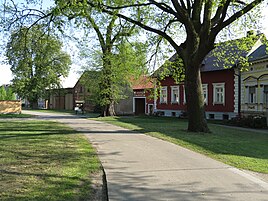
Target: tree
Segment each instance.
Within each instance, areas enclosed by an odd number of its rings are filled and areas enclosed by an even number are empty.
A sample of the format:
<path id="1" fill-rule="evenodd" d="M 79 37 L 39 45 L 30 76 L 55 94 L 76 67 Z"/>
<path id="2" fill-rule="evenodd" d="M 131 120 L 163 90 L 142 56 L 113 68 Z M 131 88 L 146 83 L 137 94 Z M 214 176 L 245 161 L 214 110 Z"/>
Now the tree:
<path id="1" fill-rule="evenodd" d="M 8 87 L 6 90 L 6 100 L 16 100 L 15 93 L 14 95 L 13 91 L 11 87 Z"/>
<path id="2" fill-rule="evenodd" d="M 27 99 L 30 103 L 31 107 L 36 108 L 38 105 L 38 99 L 44 97 L 47 89 L 58 87 L 60 84 L 60 76 L 67 76 L 70 68 L 71 61 L 69 55 L 61 50 L 62 44 L 56 36 L 50 35 L 44 32 L 44 27 L 41 25 L 37 25 L 29 29 L 27 27 L 23 27 L 13 32 L 6 47 L 6 55 L 8 63 L 11 67 L 12 72 L 14 77 L 12 81 L 14 91 L 22 98 Z"/>
<path id="3" fill-rule="evenodd" d="M 140 43 L 134 43 L 130 44 L 125 41 L 121 41 L 123 42 L 114 47 L 116 49 L 109 59 L 110 59 L 112 65 L 110 66 L 111 70 L 111 75 L 106 75 L 100 67 L 102 63 L 102 55 L 97 52 L 93 58 L 94 62 L 90 62 L 91 68 L 86 68 L 87 70 L 83 75 L 81 81 L 86 87 L 90 94 L 87 98 L 97 106 L 102 106 L 108 103 L 112 100 L 116 103 L 123 99 L 127 98 L 126 92 L 133 88 L 131 88 L 132 81 L 137 78 L 145 72 L 146 56 L 146 49 L 144 49 L 144 45 Z M 112 84 L 110 87 L 103 87 L 103 81 L 108 77 L 106 76 L 110 76 L 110 80 Z M 110 99 L 105 99 L 102 94 L 107 92 L 108 89 L 110 94 Z M 114 107 L 114 104 L 111 104 L 111 107 Z"/>
<path id="4" fill-rule="evenodd" d="M 3 85 L 2 87 L 1 85 L 0 90 L 0 100 L 6 100 L 6 91 Z"/>
<path id="5" fill-rule="evenodd" d="M 102 109 L 102 116 L 115 116 L 114 105 L 119 100 L 120 89 L 119 85 L 129 76 L 126 74 L 123 75 L 118 69 L 123 70 L 121 67 L 123 64 L 125 73 L 133 71 L 133 64 L 129 65 L 130 61 L 122 61 L 122 50 L 118 52 L 118 48 L 115 46 L 119 46 L 123 37 L 129 37 L 135 33 L 136 31 L 135 27 L 131 24 L 124 20 L 120 20 L 117 15 L 109 15 L 104 13 L 100 13 L 99 10 L 88 5 L 86 1 L 59 1 L 56 1 L 57 8 L 53 8 L 59 10 L 60 14 L 59 15 L 67 16 L 69 21 L 70 20 L 74 19 L 77 26 L 82 26 L 85 33 L 89 32 L 90 30 L 94 30 L 100 47 L 98 66 L 98 70 L 100 70 L 99 76 L 97 80 L 98 86 L 98 96 L 99 104 Z M 87 39 L 84 43 L 90 42 Z M 139 65 L 137 62 L 136 67 Z M 133 61 L 138 61 L 134 59 Z M 119 61 L 125 62 L 121 63 Z"/>
<path id="6" fill-rule="evenodd" d="M 2 21 L 2 25 L 8 30 L 25 24 L 25 23 L 34 25 L 41 23 L 46 24 L 50 27 L 56 28 L 62 32 L 66 29 L 66 25 L 69 21 L 73 25 L 77 25 L 76 28 L 81 27 L 83 33 L 87 34 L 93 29 L 95 33 L 101 50 L 101 56 L 102 78 L 99 83 L 101 88 L 100 93 L 101 97 L 102 113 L 103 116 L 114 115 L 113 104 L 115 103 L 114 94 L 114 88 L 112 79 L 115 75 L 113 72 L 114 67 L 112 61 L 115 53 L 117 55 L 115 46 L 119 44 L 122 37 L 128 37 L 137 32 L 135 27 L 133 24 L 121 19 L 117 16 L 103 13 L 100 12 L 99 8 L 92 7 L 85 1 L 75 1 L 55 0 L 55 5 L 46 11 L 42 9 L 38 10 L 34 6 L 16 3 L 11 0 L 4 3 L 3 10 L 6 14 Z M 42 1 L 30 1 L 30 3 L 38 4 L 38 2 L 42 5 Z M 91 42 L 88 38 L 84 43 L 90 43 Z"/>
<path id="7" fill-rule="evenodd" d="M 87 1 L 87 3 L 93 7 L 99 8 L 100 11 L 117 16 L 142 28 L 158 35 L 165 39 L 175 50 L 177 55 L 183 60 L 183 64 L 185 71 L 185 84 L 187 107 L 189 117 L 188 122 L 188 131 L 199 132 L 210 132 L 204 116 L 204 103 L 202 94 L 200 70 L 204 58 L 215 46 L 216 37 L 225 29 L 229 27 L 243 16 L 250 18 L 248 14 L 265 0 L 249 0 L 241 1 L 221 0 L 217 1 L 213 0 L 165 0 L 159 1 L 151 0 L 138 2 L 130 1 L 126 1 L 122 4 L 121 0 L 117 0 L 106 2 L 98 0 L 96 1 Z M 173 28 L 180 27 L 185 34 L 184 43 L 177 42 L 178 36 Z M 134 10 L 138 11 L 139 15 L 133 15 Z"/>

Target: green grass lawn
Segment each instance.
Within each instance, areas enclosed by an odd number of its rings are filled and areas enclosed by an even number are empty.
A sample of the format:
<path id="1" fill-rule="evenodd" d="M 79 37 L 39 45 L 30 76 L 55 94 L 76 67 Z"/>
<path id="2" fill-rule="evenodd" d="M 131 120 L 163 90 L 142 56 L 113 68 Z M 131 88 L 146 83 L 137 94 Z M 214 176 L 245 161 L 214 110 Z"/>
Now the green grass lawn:
<path id="1" fill-rule="evenodd" d="M 35 121 L 31 120 L 15 121 L 8 121 L 0 120 L 0 151 L 1 155 L 0 160 L 0 200 L 36 200 L 40 201 L 45 200 L 90 200 L 91 192 L 91 182 L 92 176 L 100 170 L 100 164 L 95 151 L 84 136 L 76 133 L 72 129 L 54 122 L 46 121 Z"/>
<path id="2" fill-rule="evenodd" d="M 182 146 L 195 151 L 201 153 L 235 167 L 263 173 L 268 173 L 268 134 L 257 133 L 235 129 L 236 128 L 227 128 L 217 125 L 209 124 L 212 133 L 203 135 L 184 131 L 187 127 L 187 121 L 176 118 L 158 117 L 143 117 L 110 117 L 98 118 L 95 120 L 103 121 L 123 127 L 150 135 Z"/>
<path id="3" fill-rule="evenodd" d="M 27 114 L 26 114 L 0 114 L 0 119 L 7 118 L 30 118 L 34 116 Z"/>

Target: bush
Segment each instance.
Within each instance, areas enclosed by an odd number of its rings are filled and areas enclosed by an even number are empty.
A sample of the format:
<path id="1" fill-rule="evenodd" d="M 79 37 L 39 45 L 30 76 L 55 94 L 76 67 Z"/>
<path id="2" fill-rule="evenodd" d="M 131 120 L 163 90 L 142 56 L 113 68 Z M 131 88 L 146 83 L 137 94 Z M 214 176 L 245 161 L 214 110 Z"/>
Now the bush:
<path id="1" fill-rule="evenodd" d="M 245 127 L 254 128 L 267 128 L 266 117 L 258 116 L 250 116 L 246 117 L 237 117 L 230 119 L 232 120 L 227 121 L 227 124 L 235 126 Z"/>

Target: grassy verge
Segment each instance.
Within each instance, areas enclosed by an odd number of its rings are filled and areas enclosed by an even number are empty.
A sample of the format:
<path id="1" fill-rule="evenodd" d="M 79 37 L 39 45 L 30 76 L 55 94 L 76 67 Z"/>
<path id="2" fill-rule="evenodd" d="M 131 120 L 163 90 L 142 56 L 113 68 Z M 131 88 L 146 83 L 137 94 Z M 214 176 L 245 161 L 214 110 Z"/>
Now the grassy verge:
<path id="1" fill-rule="evenodd" d="M 210 124 L 209 126 L 212 132 L 211 134 L 200 135 L 198 134 L 186 132 L 184 128 L 187 128 L 187 121 L 175 118 L 155 117 L 107 117 L 103 118 L 98 118 L 95 120 L 103 121 L 143 133 L 168 141 L 182 146 L 197 152 L 201 153 L 235 167 L 257 172 L 268 173 L 268 153 L 267 149 L 268 145 L 268 134 L 240 130 L 233 128 L 227 128 L 217 125 Z"/>
<path id="2" fill-rule="evenodd" d="M 76 133 L 71 129 L 55 122 L 43 121 L 0 121 L 0 150 L 1 154 L 0 163 L 0 194 L 1 200 L 77 200 L 90 200 L 91 192 L 91 176 L 100 170 L 100 164 L 94 149 L 90 145 L 85 137 Z"/>
<path id="3" fill-rule="evenodd" d="M 9 118 L 30 118 L 34 116 L 27 114 L 26 114 L 0 114 L 0 119 Z"/>

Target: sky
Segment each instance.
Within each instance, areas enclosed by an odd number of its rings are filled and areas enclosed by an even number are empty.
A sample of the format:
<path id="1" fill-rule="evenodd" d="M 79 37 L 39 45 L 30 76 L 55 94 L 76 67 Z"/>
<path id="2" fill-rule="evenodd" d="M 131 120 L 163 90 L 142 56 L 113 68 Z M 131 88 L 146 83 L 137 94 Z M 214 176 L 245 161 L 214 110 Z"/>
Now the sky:
<path id="1" fill-rule="evenodd" d="M 63 78 L 62 81 L 62 86 L 65 88 L 70 87 L 74 87 L 81 74 L 81 70 L 79 65 L 75 63 L 73 63 L 71 67 L 69 75 L 67 78 Z M 6 65 L 0 64 L 0 86 L 4 84 L 9 84 L 12 78 L 12 74 L 10 70 L 10 66 Z M 263 24 L 263 30 L 259 30 L 263 33 L 268 37 L 268 7 L 266 7 L 266 9 L 262 12 L 264 13 Z"/>

